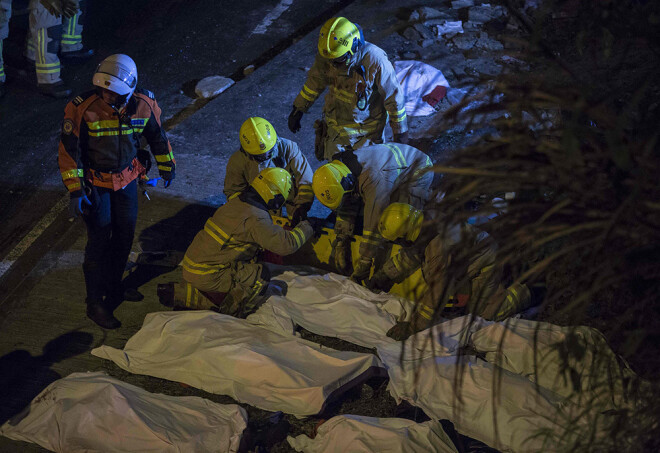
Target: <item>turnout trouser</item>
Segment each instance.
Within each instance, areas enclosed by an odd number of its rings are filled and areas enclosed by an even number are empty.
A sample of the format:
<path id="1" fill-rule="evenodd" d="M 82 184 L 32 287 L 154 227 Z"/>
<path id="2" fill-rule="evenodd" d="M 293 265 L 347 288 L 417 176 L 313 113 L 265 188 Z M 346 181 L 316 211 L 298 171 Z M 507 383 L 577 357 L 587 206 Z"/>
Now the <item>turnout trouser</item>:
<path id="1" fill-rule="evenodd" d="M 211 273 L 203 271 L 195 273 L 184 270 L 183 275 L 185 281 L 175 286 L 175 306 L 196 309 L 217 309 L 222 313 L 237 316 L 247 315 L 257 308 L 257 297 L 266 291 L 270 278 L 268 268 L 262 264 L 237 261 L 225 268 Z"/>
<path id="2" fill-rule="evenodd" d="M 60 75 L 61 69 L 60 60 L 58 54 L 79 50 L 83 47 L 82 42 L 82 1 L 80 5 L 80 11 L 74 16 L 70 18 L 58 18 L 48 12 L 38 0 L 30 0 L 30 16 L 29 20 L 30 28 L 27 45 L 26 56 L 29 60 L 35 61 L 36 74 L 38 83 L 43 84 L 55 83 L 61 80 Z"/>
<path id="3" fill-rule="evenodd" d="M 122 189 L 115 191 L 111 189 L 95 187 L 90 197 L 92 205 L 83 217 L 87 226 L 88 240 L 85 250 L 85 257 L 83 265 L 88 300 L 99 301 L 105 296 L 118 299 L 123 293 L 122 278 L 133 241 L 137 217 L 138 204 L 137 189 L 137 180 L 134 180 Z"/>

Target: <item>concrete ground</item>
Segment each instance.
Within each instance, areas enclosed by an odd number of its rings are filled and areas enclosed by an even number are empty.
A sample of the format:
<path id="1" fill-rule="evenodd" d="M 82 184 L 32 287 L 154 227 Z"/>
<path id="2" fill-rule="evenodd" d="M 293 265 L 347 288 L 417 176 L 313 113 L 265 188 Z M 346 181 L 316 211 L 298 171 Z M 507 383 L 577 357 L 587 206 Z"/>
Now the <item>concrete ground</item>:
<path id="1" fill-rule="evenodd" d="M 138 285 L 145 298 L 142 302 L 124 302 L 114 313 L 122 322 L 122 327 L 111 331 L 103 330 L 85 317 L 85 289 L 81 266 L 86 238 L 83 221 L 69 222 L 63 191 L 48 184 L 55 205 L 48 212 L 49 226 L 36 237 L 0 280 L 0 361 L 1 423 L 18 411 L 49 383 L 73 372 L 100 370 L 148 390 L 175 395 L 198 395 L 220 402 L 231 402 L 230 398 L 209 394 L 171 382 L 127 373 L 89 353 L 92 348 L 104 344 L 119 348 L 139 329 L 146 314 L 163 309 L 156 296 L 156 284 L 179 279 L 178 269 L 153 266 L 140 266 L 126 277 Z M 302 86 L 316 50 L 318 26 L 266 59 L 256 70 L 210 102 L 191 101 L 178 90 L 154 90 L 163 109 L 177 164 L 176 179 L 170 188 L 150 189 L 151 202 L 142 196 L 133 251 L 184 250 L 215 208 L 223 202 L 222 187 L 227 159 L 238 147 L 238 128 L 248 116 L 263 116 L 271 121 L 280 135 L 298 142 L 314 168 L 321 164 L 313 157 L 313 121 L 319 117 L 322 105 L 320 100 L 303 119 L 301 132 L 294 135 L 287 130 L 287 118 L 294 98 Z M 402 34 L 412 25 L 406 20 L 413 9 L 426 4 L 457 16 L 466 14 L 465 10 L 451 10 L 450 2 L 398 0 L 357 0 L 339 12 L 363 26 L 367 40 L 384 47 L 392 59 L 419 59 L 440 68 L 453 87 L 461 87 L 474 75 L 491 75 L 499 71 L 503 63 L 497 58 L 507 50 L 451 44 L 441 37 L 435 38 Z M 437 161 L 446 153 L 470 140 L 471 131 L 446 127 L 440 113 L 450 107 L 450 101 L 444 100 L 437 114 L 422 118 L 410 118 L 411 134 L 419 146 Z M 0 437 L 0 452 L 30 452 L 43 451 L 40 447 Z M 319 215 L 328 212 L 316 201 L 313 213 Z"/>

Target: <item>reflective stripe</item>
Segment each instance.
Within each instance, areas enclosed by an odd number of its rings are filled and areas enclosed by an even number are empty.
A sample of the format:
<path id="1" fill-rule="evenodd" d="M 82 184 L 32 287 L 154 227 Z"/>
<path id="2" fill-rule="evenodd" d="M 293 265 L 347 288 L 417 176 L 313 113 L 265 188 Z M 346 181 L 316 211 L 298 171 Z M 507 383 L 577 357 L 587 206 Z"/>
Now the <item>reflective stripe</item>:
<path id="1" fill-rule="evenodd" d="M 155 155 L 155 158 L 157 162 L 168 162 L 173 160 L 173 153 L 170 151 L 169 153 L 162 155 Z"/>
<path id="2" fill-rule="evenodd" d="M 77 182 L 69 184 L 66 185 L 67 189 L 71 192 L 77 190 L 78 190 L 81 188 L 81 184 L 80 182 Z"/>
<path id="3" fill-rule="evenodd" d="M 367 122 L 361 123 L 348 123 L 343 125 L 339 125 L 333 120 L 327 120 L 328 126 L 338 131 L 340 136 L 344 136 L 363 135 L 370 133 L 379 127 L 379 120 L 372 120 Z"/>
<path id="4" fill-rule="evenodd" d="M 168 166 L 160 165 L 157 166 L 158 170 L 163 171 L 171 172 L 172 168 Z"/>
<path id="5" fill-rule="evenodd" d="M 240 195 L 241 193 L 242 192 L 237 192 L 233 194 L 228 197 L 228 200 L 230 200 Z"/>
<path id="6" fill-rule="evenodd" d="M 313 90 L 310 88 L 305 84 L 303 86 L 303 90 L 304 90 L 310 94 L 312 96 L 313 96 L 317 97 L 319 94 L 318 92 Z"/>
<path id="7" fill-rule="evenodd" d="M 68 179 L 78 177 L 83 177 L 84 175 L 84 170 L 82 169 L 74 169 L 66 171 L 65 171 L 61 173 L 62 179 Z"/>
<path id="8" fill-rule="evenodd" d="M 405 108 L 404 108 L 396 112 L 387 111 L 390 116 L 390 120 L 394 122 L 400 122 L 406 119 L 406 115 Z"/>
<path id="9" fill-rule="evenodd" d="M 377 232 L 370 231 L 368 230 L 364 230 L 363 233 L 363 238 L 364 242 L 365 242 L 372 245 L 380 245 L 380 243 L 381 235 Z"/>
<path id="10" fill-rule="evenodd" d="M 332 90 L 336 99 L 346 103 L 353 104 L 355 100 L 354 96 L 353 94 L 335 87 L 332 87 Z"/>
<path id="11" fill-rule="evenodd" d="M 310 102 L 314 102 L 318 96 L 320 94 L 319 93 L 309 88 L 307 85 L 303 85 L 303 87 L 301 91 L 300 90 L 300 95 L 306 100 Z"/>
<path id="12" fill-rule="evenodd" d="M 255 283 L 252 287 L 252 293 L 250 297 L 243 304 L 247 305 L 258 295 L 261 290 L 262 286 L 263 288 L 263 284 L 258 278 Z"/>
<path id="13" fill-rule="evenodd" d="M 229 267 L 229 264 L 216 265 L 212 265 L 196 263 L 191 260 L 186 256 L 184 256 L 183 263 L 183 268 L 187 271 L 194 274 L 201 275 L 206 275 L 219 272 L 221 270 Z"/>
<path id="14" fill-rule="evenodd" d="M 222 247 L 226 247 L 234 249 L 237 251 L 245 251 L 253 244 L 247 243 L 243 243 L 231 240 L 229 235 L 228 235 L 213 222 L 210 218 L 206 223 L 204 227 L 204 231 L 217 241 Z"/>
<path id="15" fill-rule="evenodd" d="M 423 304 L 420 304 L 417 311 L 421 316 L 428 320 L 431 320 L 435 311 L 434 309 L 427 306 Z"/>
<path id="16" fill-rule="evenodd" d="M 306 100 L 310 102 L 314 102 L 315 100 L 316 99 L 309 96 L 302 90 L 301 90 L 299 94 L 300 94 L 301 98 L 302 97 Z"/>
<path id="17" fill-rule="evenodd" d="M 401 173 L 402 169 L 407 168 L 407 163 L 401 151 L 397 146 L 389 144 L 385 144 L 390 150 L 393 154 L 396 161 L 399 166 L 399 169 L 397 169 L 397 176 Z"/>
<path id="18" fill-rule="evenodd" d="M 291 232 L 293 235 L 296 241 L 297 247 L 300 248 L 300 247 L 304 242 L 305 237 L 303 232 L 300 228 L 296 227 Z"/>
<path id="19" fill-rule="evenodd" d="M 392 263 L 397 270 L 397 271 L 401 272 L 401 258 L 400 254 L 396 254 L 396 255 L 392 257 Z"/>

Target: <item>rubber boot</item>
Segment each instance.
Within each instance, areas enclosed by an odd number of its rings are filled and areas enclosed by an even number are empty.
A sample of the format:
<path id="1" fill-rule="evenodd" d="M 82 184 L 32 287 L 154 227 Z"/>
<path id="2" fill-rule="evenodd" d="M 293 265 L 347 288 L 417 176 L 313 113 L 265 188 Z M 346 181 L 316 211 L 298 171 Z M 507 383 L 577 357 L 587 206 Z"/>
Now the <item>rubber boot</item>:
<path id="1" fill-rule="evenodd" d="M 95 301 L 87 300 L 87 308 L 86 313 L 88 318 L 95 322 L 99 326 L 106 329 L 115 329 L 121 326 L 121 323 L 105 305 L 102 301 Z"/>

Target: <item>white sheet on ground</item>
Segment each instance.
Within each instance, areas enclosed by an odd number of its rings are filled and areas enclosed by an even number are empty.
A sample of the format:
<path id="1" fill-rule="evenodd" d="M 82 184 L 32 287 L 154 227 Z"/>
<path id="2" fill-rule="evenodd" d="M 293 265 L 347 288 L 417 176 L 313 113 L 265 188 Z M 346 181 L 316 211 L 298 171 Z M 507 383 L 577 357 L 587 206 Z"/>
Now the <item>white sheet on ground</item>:
<path id="1" fill-rule="evenodd" d="M 314 453 L 348 452 L 355 453 L 370 453 L 374 452 L 385 453 L 457 453 L 455 446 L 444 431 L 439 421 L 429 421 L 422 423 L 417 423 L 410 420 L 395 418 L 388 419 L 350 415 L 341 415 L 332 418 L 319 426 L 316 436 L 312 439 L 305 435 L 301 435 L 294 438 L 290 436 L 286 439 L 297 452 Z"/>
<path id="2" fill-rule="evenodd" d="M 342 388 L 374 367 L 382 366 L 376 355 L 332 350 L 299 338 L 254 325 L 245 320 L 208 311 L 188 312 L 160 312 L 147 315 L 142 327 L 126 344 L 123 350 L 103 346 L 92 350 L 92 354 L 112 361 L 122 368 L 133 373 L 144 374 L 184 383 L 212 393 L 228 395 L 239 401 L 270 411 L 281 411 L 298 416 L 312 415 L 321 411 L 328 396 L 334 391 Z"/>
<path id="3" fill-rule="evenodd" d="M 580 405 L 587 402 L 599 411 L 618 409 L 630 406 L 625 397 L 624 382 L 633 375 L 630 369 L 621 366 L 615 354 L 609 347 L 602 333 L 595 329 L 584 326 L 572 327 L 564 327 L 542 322 L 519 319 L 513 319 L 500 323 L 495 323 L 473 334 L 472 343 L 477 351 L 485 354 L 486 360 L 514 373 L 524 376 L 534 382 Z"/>
<path id="4" fill-rule="evenodd" d="M 397 78 L 404 92 L 406 100 L 405 107 L 407 115 L 412 116 L 427 116 L 435 113 L 435 108 L 430 105 L 421 98 L 433 91 L 438 86 L 443 86 L 449 88 L 450 85 L 440 70 L 434 67 L 420 61 L 408 60 L 394 61 L 394 67 Z"/>
<path id="5" fill-rule="evenodd" d="M 389 294 L 376 294 L 353 282 L 347 277 L 330 273 L 323 275 L 301 275 L 288 271 L 274 278 L 287 282 L 288 288 L 285 297 L 272 297 L 255 313 L 247 318 L 250 322 L 270 327 L 284 333 L 292 333 L 296 324 L 316 334 L 335 337 L 366 347 L 374 347 L 383 343 L 395 343 L 385 333 L 398 321 L 409 318 L 414 306 L 414 302 Z"/>
<path id="6" fill-rule="evenodd" d="M 151 393 L 98 372 L 72 374 L 51 384 L 38 395 L 24 411 L 0 427 L 0 434 L 15 440 L 32 442 L 52 451 L 69 453 L 82 452 L 209 452 L 236 452 L 244 429 L 247 425 L 247 412 L 237 405 L 221 405 L 199 397 L 176 397 Z"/>

